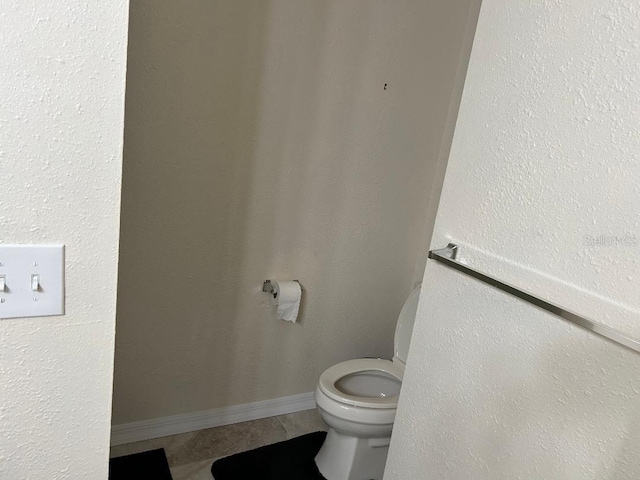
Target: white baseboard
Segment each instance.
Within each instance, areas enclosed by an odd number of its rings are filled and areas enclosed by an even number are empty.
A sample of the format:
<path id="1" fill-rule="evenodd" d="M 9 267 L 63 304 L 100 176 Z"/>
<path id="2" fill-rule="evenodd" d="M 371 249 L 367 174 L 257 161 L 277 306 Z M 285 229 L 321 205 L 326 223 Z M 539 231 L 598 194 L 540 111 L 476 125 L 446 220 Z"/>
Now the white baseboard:
<path id="1" fill-rule="evenodd" d="M 314 392 L 291 396 L 191 413 L 158 418 L 112 426 L 111 441 L 112 446 L 210 428 L 307 410 L 315 408 Z"/>

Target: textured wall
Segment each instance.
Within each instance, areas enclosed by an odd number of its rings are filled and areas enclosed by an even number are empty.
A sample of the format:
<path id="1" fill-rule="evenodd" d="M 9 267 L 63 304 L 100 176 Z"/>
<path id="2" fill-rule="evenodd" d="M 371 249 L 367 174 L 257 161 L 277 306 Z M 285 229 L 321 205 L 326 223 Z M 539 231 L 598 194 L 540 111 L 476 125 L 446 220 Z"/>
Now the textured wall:
<path id="1" fill-rule="evenodd" d="M 385 476 L 385 480 L 426 479 L 531 480 L 548 479 L 567 480 L 637 479 L 640 475 L 640 460 L 637 454 L 640 443 L 640 392 L 638 385 L 640 362 L 637 353 L 615 345 L 546 313 L 438 264 L 429 264 L 424 286 L 427 292 L 419 308 L 419 322 L 416 326 Z"/>
<path id="2" fill-rule="evenodd" d="M 485 271 L 640 338 L 640 295 L 636 284 L 640 270 L 640 184 L 640 125 L 637 119 L 640 52 L 640 18 L 637 3 L 629 0 L 524 4 L 484 0 L 431 247 L 440 247 L 453 240 L 463 245 L 463 259 Z M 640 356 L 568 324 L 551 315 L 430 262 L 414 336 L 387 471 L 386 479 L 417 478 L 416 473 L 428 471 L 436 479 L 560 478 L 565 479 L 639 478 Z"/>
<path id="3" fill-rule="evenodd" d="M 391 356 L 396 317 L 411 287 L 423 235 L 428 235 L 434 218 L 424 219 L 440 149 L 469 2 L 377 1 L 189 1 L 148 0 L 132 2 L 127 93 L 121 253 L 113 420 L 117 424 L 313 391 L 321 371 L 336 362 L 358 356 Z M 267 296 L 259 291 L 263 278 L 299 278 L 306 291 L 299 325 L 276 322 Z"/>
<path id="4" fill-rule="evenodd" d="M 18 2 L 3 2 L 0 14 L 0 168 L 2 243 L 66 243 L 66 316 L 0 320 L 0 479 L 106 479 L 109 440 L 115 317 L 119 211 L 127 26 L 127 4 L 126 0 L 46 2 L 38 0 L 25 0 Z"/>

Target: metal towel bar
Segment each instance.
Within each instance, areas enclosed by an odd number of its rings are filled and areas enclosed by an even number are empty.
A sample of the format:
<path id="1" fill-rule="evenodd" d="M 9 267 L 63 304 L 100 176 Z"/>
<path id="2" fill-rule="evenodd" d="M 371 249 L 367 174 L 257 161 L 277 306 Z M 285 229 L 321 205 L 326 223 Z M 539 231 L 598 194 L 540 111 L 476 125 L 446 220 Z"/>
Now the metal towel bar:
<path id="1" fill-rule="evenodd" d="M 511 285 L 484 274 L 456 260 L 459 249 L 457 245 L 450 243 L 446 248 L 431 250 L 428 257 L 463 273 L 537 306 L 560 317 L 610 340 L 640 353 L 640 341 L 633 338 L 619 331 L 570 311 Z"/>

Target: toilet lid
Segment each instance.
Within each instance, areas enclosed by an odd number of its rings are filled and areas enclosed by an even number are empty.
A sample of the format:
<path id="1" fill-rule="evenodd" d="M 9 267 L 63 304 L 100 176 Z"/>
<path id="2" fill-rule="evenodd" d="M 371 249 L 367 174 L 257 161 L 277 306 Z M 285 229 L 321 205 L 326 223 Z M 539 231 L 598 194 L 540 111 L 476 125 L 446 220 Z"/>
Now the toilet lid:
<path id="1" fill-rule="evenodd" d="M 417 286 L 405 302 L 398 319 L 394 339 L 394 361 L 400 360 L 404 366 L 406 363 L 411 339 L 421 290 L 421 286 Z"/>
<path id="2" fill-rule="evenodd" d="M 325 394 L 336 401 L 350 405 L 371 408 L 397 408 L 399 386 L 402 380 L 402 369 L 391 361 L 382 359 L 355 359 L 336 364 L 324 371 L 319 380 L 319 388 Z M 365 395 L 358 395 L 340 386 L 347 377 L 370 373 L 377 374 L 382 382 L 388 381 L 392 394 L 388 396 Z M 393 392 L 391 383 L 397 384 L 397 393 Z"/>

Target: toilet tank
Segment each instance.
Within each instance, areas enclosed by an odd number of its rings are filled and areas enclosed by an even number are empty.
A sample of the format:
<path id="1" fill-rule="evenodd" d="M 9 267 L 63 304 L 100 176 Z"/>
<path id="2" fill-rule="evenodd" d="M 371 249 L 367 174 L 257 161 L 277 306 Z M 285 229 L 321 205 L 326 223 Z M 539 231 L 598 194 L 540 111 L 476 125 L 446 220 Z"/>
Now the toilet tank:
<path id="1" fill-rule="evenodd" d="M 421 290 L 421 286 L 418 286 L 410 295 L 405 302 L 398 318 L 394 340 L 394 361 L 400 361 L 403 365 L 406 364 L 413 329 Z"/>

